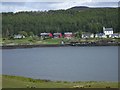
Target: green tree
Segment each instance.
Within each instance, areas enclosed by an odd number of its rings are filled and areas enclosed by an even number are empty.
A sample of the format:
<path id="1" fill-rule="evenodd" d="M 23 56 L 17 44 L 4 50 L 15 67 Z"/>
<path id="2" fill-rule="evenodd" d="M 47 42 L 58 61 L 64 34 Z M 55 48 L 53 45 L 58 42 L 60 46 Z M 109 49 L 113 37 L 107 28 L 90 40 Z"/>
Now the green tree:
<path id="1" fill-rule="evenodd" d="M 82 36 L 82 31 L 78 31 L 77 33 L 76 31 L 76 36 L 77 38 L 81 38 Z"/>
<path id="2" fill-rule="evenodd" d="M 28 36 L 34 36 L 34 34 L 31 30 L 28 34 Z"/>
<path id="3" fill-rule="evenodd" d="M 24 35 L 26 38 L 28 36 L 27 32 L 23 31 L 19 31 L 18 35 L 19 34 Z"/>
<path id="4" fill-rule="evenodd" d="M 13 34 L 13 35 L 19 33 L 20 31 L 24 31 L 28 34 L 25 34 L 25 36 L 29 35 L 29 32 L 33 32 L 35 35 L 39 35 L 39 33 L 44 32 L 53 32 L 51 33 L 58 32 L 62 32 L 60 33 L 69 32 L 77 32 L 80 30 L 83 32 L 89 32 L 91 33 L 102 32 L 102 28 L 103 26 L 108 27 L 112 27 L 114 30 L 114 32 L 120 32 L 120 30 L 118 24 L 118 8 L 88 8 L 90 9 L 80 10 L 55 10 L 34 12 L 22 12 L 12 13 L 10 12 L 6 13 L 2 13 L 2 33 L 3 37 L 7 36 L 8 37 Z M 9 31 L 9 35 L 6 34 L 7 30 Z"/>

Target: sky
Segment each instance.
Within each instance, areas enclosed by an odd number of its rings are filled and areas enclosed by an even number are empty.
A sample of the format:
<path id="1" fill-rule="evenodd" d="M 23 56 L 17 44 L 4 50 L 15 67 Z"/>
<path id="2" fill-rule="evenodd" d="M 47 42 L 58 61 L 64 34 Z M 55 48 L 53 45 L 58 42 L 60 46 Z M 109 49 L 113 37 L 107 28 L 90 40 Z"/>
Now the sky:
<path id="1" fill-rule="evenodd" d="M 49 1 L 51 0 L 47 1 L 49 0 L 21 0 L 21 1 L 19 0 L 19 2 L 15 2 L 18 0 L 14 1 L 16 0 L 3 0 L 0 4 L 0 12 L 13 12 L 28 11 L 38 11 L 53 10 L 66 9 L 76 6 L 81 6 L 96 7 L 118 7 L 118 4 L 119 0 L 55 0 Z"/>

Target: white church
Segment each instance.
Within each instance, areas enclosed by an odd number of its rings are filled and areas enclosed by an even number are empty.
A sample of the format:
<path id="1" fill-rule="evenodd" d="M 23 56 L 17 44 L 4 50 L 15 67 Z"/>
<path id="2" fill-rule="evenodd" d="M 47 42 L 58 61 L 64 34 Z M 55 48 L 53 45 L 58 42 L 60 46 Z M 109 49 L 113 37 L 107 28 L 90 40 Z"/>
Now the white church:
<path id="1" fill-rule="evenodd" d="M 103 33 L 107 36 L 108 35 L 109 36 L 113 34 L 113 28 L 107 28 L 103 27 Z"/>

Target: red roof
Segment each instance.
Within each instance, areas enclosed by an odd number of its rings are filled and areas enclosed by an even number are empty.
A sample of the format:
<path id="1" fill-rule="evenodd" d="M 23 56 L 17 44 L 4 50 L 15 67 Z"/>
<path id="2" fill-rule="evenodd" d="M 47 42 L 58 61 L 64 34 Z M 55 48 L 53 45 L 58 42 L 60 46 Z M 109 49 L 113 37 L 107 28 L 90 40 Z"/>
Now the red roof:
<path id="1" fill-rule="evenodd" d="M 53 36 L 50 32 L 49 37 L 53 37 Z"/>

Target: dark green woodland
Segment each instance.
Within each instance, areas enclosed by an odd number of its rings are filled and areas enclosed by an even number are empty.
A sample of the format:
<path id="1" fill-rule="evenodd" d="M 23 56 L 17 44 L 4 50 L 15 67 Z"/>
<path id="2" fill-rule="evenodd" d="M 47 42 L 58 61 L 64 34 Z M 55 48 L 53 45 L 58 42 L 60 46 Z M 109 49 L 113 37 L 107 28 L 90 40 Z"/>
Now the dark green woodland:
<path id="1" fill-rule="evenodd" d="M 39 33 L 44 32 L 52 32 L 50 33 L 59 32 L 63 33 L 66 32 L 83 32 L 98 33 L 102 32 L 102 27 L 112 27 L 114 30 L 114 32 L 119 32 L 118 17 L 119 11 L 118 13 L 118 8 L 97 8 L 79 7 L 75 7 L 65 10 L 55 10 L 43 11 L 19 12 L 15 13 L 11 12 L 5 13 L 4 11 L 2 14 L 2 33 L 3 37 L 14 36 L 12 35 L 17 34 L 21 32 L 21 31 L 25 31 L 29 36 L 32 33 L 36 34 L 34 35 L 39 35 Z"/>

